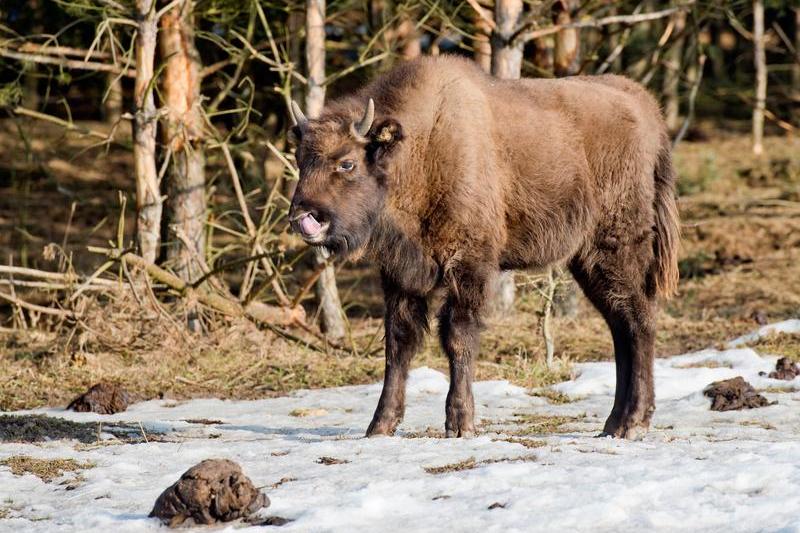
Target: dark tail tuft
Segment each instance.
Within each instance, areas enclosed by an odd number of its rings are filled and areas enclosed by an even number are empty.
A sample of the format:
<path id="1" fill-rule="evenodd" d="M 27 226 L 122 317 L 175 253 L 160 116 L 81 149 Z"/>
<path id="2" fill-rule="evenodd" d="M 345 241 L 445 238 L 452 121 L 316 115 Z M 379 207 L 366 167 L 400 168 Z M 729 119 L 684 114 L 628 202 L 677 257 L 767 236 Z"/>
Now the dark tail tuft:
<path id="1" fill-rule="evenodd" d="M 680 245 L 680 225 L 675 195 L 676 175 L 672 163 L 671 145 L 668 137 L 665 133 L 661 149 L 658 155 L 654 173 L 655 185 L 655 196 L 654 200 L 655 214 L 655 239 L 654 244 L 655 262 L 652 272 L 655 284 L 656 293 L 666 298 L 670 297 L 676 293 L 679 275 L 678 268 L 678 256 Z"/>

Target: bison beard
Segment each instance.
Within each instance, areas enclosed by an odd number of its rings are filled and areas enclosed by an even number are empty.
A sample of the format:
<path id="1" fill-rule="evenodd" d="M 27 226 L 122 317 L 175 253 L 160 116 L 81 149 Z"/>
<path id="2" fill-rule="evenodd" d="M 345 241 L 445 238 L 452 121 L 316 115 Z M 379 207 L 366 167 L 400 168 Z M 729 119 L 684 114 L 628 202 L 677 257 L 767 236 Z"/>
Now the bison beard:
<path id="1" fill-rule="evenodd" d="M 446 403 L 446 435 L 456 437 L 474 434 L 473 370 L 489 283 L 501 268 L 543 268 L 557 263 L 566 264 L 590 301 L 603 314 L 613 337 L 618 383 L 613 407 L 603 434 L 636 439 L 647 431 L 654 408 L 653 363 L 657 298 L 670 296 L 676 288 L 679 230 L 670 144 L 658 105 L 640 85 L 618 76 L 578 77 L 555 80 L 499 80 L 489 77 L 471 62 L 453 57 L 431 57 L 408 62 L 383 75 L 355 95 L 328 104 L 318 120 L 306 120 L 296 103 L 291 105 L 300 177 L 290 212 L 293 226 L 309 244 L 326 246 L 340 256 L 368 255 L 380 266 L 385 302 L 386 369 L 382 395 L 366 435 L 392 435 L 404 415 L 406 380 L 411 360 L 427 333 L 430 302 L 444 301 L 438 313 L 440 342 L 450 362 L 450 387 Z"/>

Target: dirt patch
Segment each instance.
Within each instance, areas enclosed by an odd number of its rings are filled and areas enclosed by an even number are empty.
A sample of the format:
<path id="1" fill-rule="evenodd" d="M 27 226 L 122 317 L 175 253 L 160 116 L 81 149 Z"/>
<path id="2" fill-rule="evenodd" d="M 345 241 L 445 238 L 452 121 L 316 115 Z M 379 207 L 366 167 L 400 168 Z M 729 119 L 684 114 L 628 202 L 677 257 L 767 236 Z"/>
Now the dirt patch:
<path id="1" fill-rule="evenodd" d="M 259 519 L 247 520 L 248 524 L 254 526 L 275 526 L 279 527 L 287 524 L 294 521 L 294 519 L 287 518 L 278 516 L 270 516 L 264 519 Z"/>
<path id="2" fill-rule="evenodd" d="M 473 469 L 479 466 L 501 463 L 512 462 L 528 462 L 537 460 L 536 455 L 524 455 L 522 456 L 495 458 L 478 461 L 473 457 L 458 462 L 440 466 L 428 467 L 423 467 L 425 472 L 431 474 L 436 475 Z"/>
<path id="3" fill-rule="evenodd" d="M 40 459 L 28 456 L 19 455 L 9 457 L 0 461 L 0 465 L 7 466 L 14 475 L 19 476 L 27 474 L 33 474 L 43 481 L 49 483 L 68 472 L 78 472 L 95 466 L 91 462 L 80 463 L 72 459 Z"/>
<path id="4" fill-rule="evenodd" d="M 88 391 L 74 399 L 66 408 L 78 412 L 92 412 L 100 414 L 113 414 L 125 411 L 131 402 L 131 396 L 122 386 L 116 383 L 101 382 L 90 387 Z"/>
<path id="5" fill-rule="evenodd" d="M 185 419 L 184 421 L 191 424 L 208 425 L 221 425 L 225 422 L 215 419 L 199 418 L 197 419 Z"/>
<path id="6" fill-rule="evenodd" d="M 249 478 L 244 475 L 239 465 L 231 461 L 223 459 L 207 459 L 187 470 L 176 483 L 166 489 L 158 498 L 149 516 L 158 518 L 171 527 L 182 525 L 211 524 L 245 518 L 260 509 L 269 506 L 269 499 L 255 487 Z"/>
<path id="7" fill-rule="evenodd" d="M 796 378 L 800 373 L 800 367 L 793 361 L 787 357 L 781 357 L 776 363 L 776 369 L 768 374 L 764 372 L 760 372 L 760 375 L 767 375 L 768 378 L 790 381 Z"/>
<path id="8" fill-rule="evenodd" d="M 546 398 L 550 404 L 563 404 L 572 403 L 578 401 L 583 398 L 575 397 L 571 397 L 565 394 L 550 388 L 546 388 L 533 391 L 529 393 L 531 396 Z"/>
<path id="9" fill-rule="evenodd" d="M 711 410 L 716 411 L 725 411 L 758 408 L 770 405 L 770 401 L 761 395 L 747 382 L 740 376 L 726 380 L 714 382 L 704 389 L 704 394 L 708 397 L 712 399 Z"/>
<path id="10" fill-rule="evenodd" d="M 331 465 L 346 464 L 350 462 L 350 461 L 344 459 L 340 459 L 333 457 L 328 456 L 324 456 L 319 458 L 316 462 L 323 465 Z"/>
<path id="11" fill-rule="evenodd" d="M 524 446 L 527 448 L 537 448 L 546 446 L 547 442 L 543 440 L 522 438 L 516 437 L 509 437 L 507 438 L 497 439 L 493 439 L 493 442 L 505 442 L 513 444 L 519 444 Z"/>

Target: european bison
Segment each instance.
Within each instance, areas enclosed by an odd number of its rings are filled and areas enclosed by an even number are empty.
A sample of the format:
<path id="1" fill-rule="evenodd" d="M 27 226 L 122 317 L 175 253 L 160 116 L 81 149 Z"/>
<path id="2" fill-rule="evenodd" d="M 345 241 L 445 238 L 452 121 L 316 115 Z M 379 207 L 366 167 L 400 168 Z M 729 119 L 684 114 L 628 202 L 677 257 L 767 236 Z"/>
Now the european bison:
<path id="1" fill-rule="evenodd" d="M 446 402 L 446 435 L 454 438 L 474 434 L 473 370 L 489 282 L 500 270 L 534 268 L 565 262 L 588 298 L 605 317 L 613 337 L 617 374 L 616 397 L 603 433 L 632 439 L 646 433 L 654 409 L 653 360 L 657 296 L 670 296 L 676 288 L 679 231 L 670 143 L 658 105 L 640 85 L 619 76 L 508 80 L 492 79 L 470 61 L 454 57 L 428 57 L 403 64 L 381 76 L 354 95 L 329 103 L 318 119 L 308 120 L 294 101 L 292 111 L 300 177 L 290 210 L 291 224 L 307 243 L 325 247 L 340 257 L 370 256 L 380 267 L 385 298 L 386 381 L 367 436 L 392 434 L 403 417 L 408 367 L 428 328 L 428 303 L 433 292 L 444 292 L 444 303 L 438 313 L 440 340 L 450 364 L 450 387 Z"/>

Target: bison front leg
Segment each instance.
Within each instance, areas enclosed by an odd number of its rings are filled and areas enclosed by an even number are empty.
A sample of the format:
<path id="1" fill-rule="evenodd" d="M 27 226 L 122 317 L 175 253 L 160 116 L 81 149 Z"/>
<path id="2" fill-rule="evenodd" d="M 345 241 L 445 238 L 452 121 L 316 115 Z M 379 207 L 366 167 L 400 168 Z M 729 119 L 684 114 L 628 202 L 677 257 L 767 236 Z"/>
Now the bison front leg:
<path id="1" fill-rule="evenodd" d="M 442 346 L 449 359 L 450 377 L 450 385 L 446 403 L 446 417 L 445 428 L 447 437 L 466 437 L 473 436 L 475 432 L 474 417 L 474 400 L 472 390 L 475 357 L 478 351 L 481 326 L 481 310 L 484 304 L 486 283 L 484 279 L 468 271 L 458 276 L 457 290 L 449 297 L 442 310 L 440 317 L 440 334 Z"/>
<path id="2" fill-rule="evenodd" d="M 366 434 L 367 436 L 392 435 L 403 418 L 405 406 L 405 390 L 410 361 L 421 345 L 428 323 L 426 298 L 405 294 L 393 284 L 384 279 L 385 310 L 385 374 L 383 387 L 379 402 Z"/>

